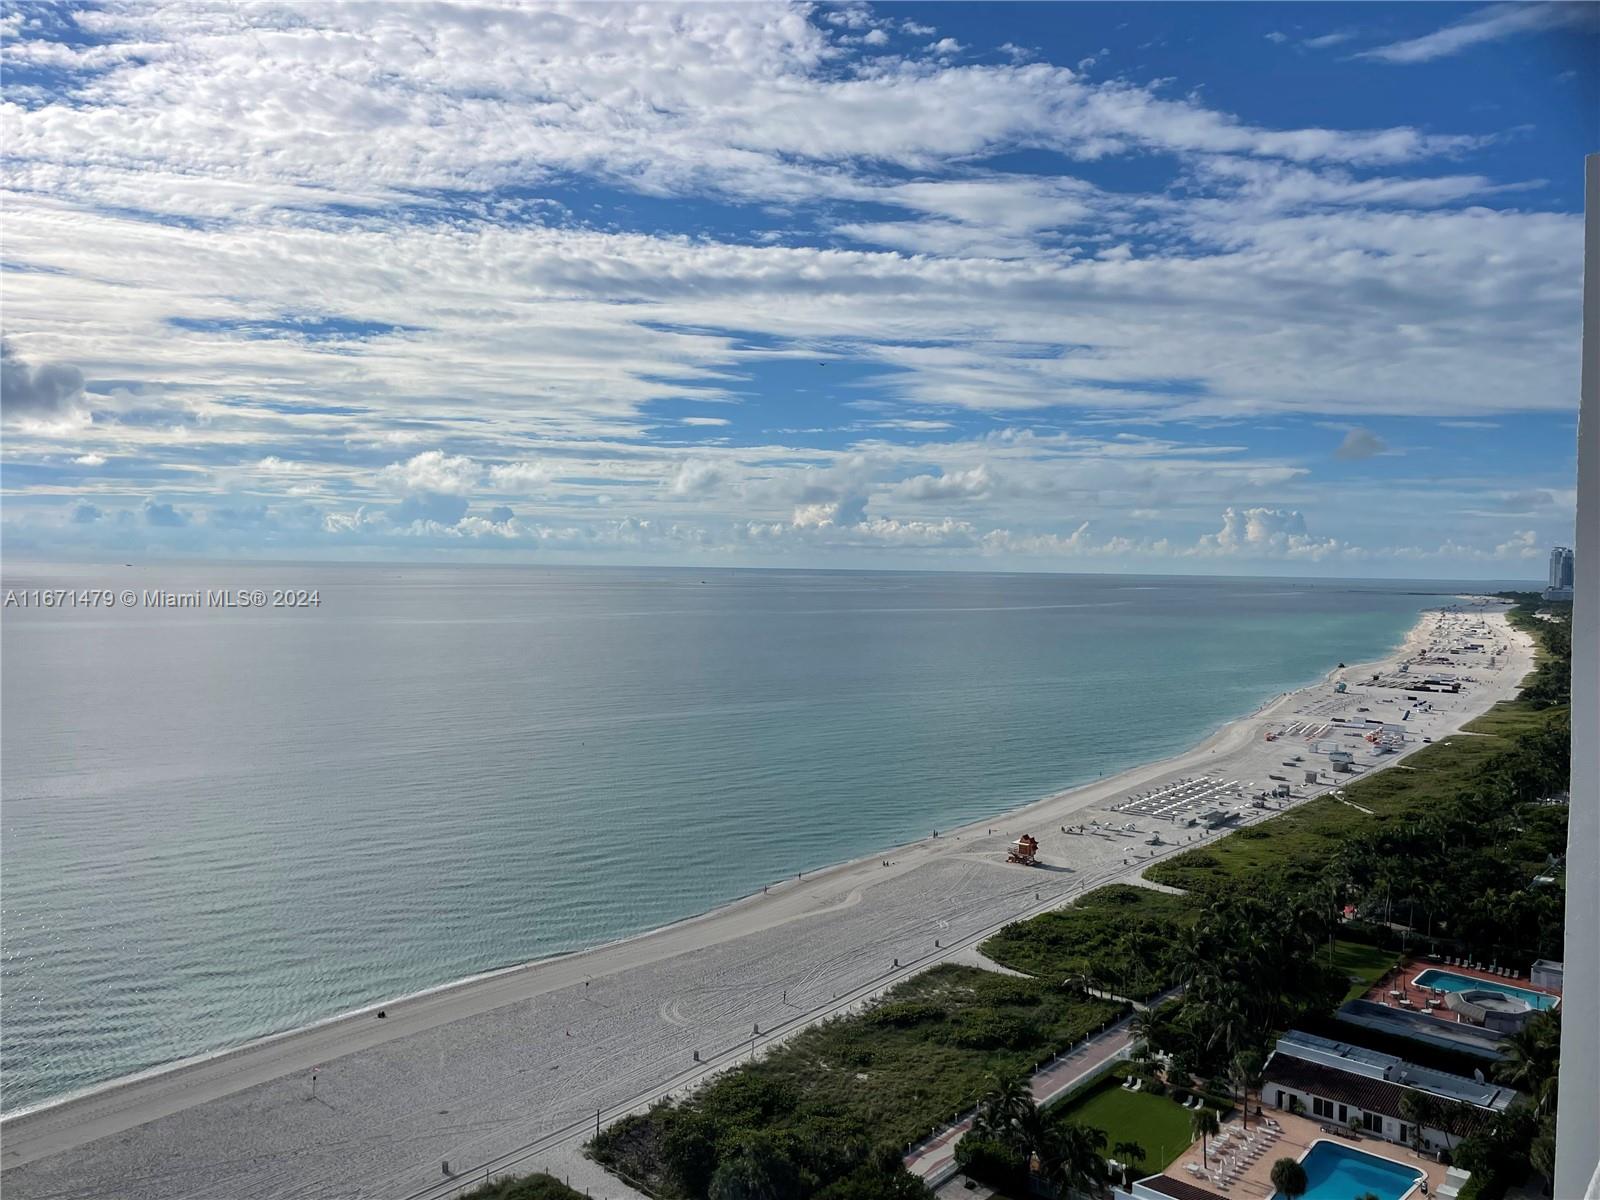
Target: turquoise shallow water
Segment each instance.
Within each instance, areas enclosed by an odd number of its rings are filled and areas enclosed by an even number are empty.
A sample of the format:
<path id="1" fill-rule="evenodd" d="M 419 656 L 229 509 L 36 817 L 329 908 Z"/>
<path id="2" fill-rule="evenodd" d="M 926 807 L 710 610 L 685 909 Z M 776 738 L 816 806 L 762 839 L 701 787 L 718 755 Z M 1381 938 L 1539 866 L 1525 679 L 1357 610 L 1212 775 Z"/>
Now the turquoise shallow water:
<path id="1" fill-rule="evenodd" d="M 9 611 L 5 617 L 0 837 L 4 1106 L 8 1108 L 483 970 L 631 934 L 757 890 L 762 883 L 1001 812 L 1061 788 L 1184 748 L 1272 695 L 1389 648 L 1447 586 L 1150 578 L 554 568 L 301 567 L 8 569 L 6 587 L 316 587 L 322 606 L 303 612 Z"/>

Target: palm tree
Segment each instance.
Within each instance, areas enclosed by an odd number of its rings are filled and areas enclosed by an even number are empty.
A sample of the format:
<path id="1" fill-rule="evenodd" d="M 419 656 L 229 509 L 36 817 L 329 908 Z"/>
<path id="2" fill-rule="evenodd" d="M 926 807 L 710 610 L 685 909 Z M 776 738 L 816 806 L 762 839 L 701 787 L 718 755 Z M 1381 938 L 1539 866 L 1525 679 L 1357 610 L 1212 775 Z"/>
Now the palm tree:
<path id="1" fill-rule="evenodd" d="M 1249 1101 L 1250 1087 L 1258 1085 L 1263 1064 L 1261 1054 L 1255 1050 L 1246 1048 L 1235 1054 L 1230 1065 L 1229 1082 L 1238 1089 L 1242 1097 L 1243 1127 L 1248 1131 Z"/>
<path id="2" fill-rule="evenodd" d="M 1273 1185 L 1287 1200 L 1293 1200 L 1304 1195 L 1309 1188 L 1309 1182 L 1306 1171 L 1302 1164 L 1291 1158 L 1285 1157 L 1277 1160 L 1271 1169 L 1270 1178 Z"/>
<path id="3" fill-rule="evenodd" d="M 1018 1073 L 1005 1073 L 992 1076 L 990 1089 L 980 1100 L 973 1125 L 980 1133 L 1006 1141 L 1014 1140 L 1019 1125 L 1036 1107 L 1027 1078 Z"/>
<path id="4" fill-rule="evenodd" d="M 1153 1009 L 1148 1008 L 1136 1008 L 1128 1020 L 1127 1030 L 1136 1048 L 1141 1043 L 1153 1049 L 1154 1036 L 1157 1026 L 1157 1019 Z"/>
<path id="5" fill-rule="evenodd" d="M 1506 1058 L 1497 1065 L 1495 1073 L 1499 1080 L 1526 1093 L 1533 1100 L 1538 1111 L 1543 1112 L 1554 1107 L 1559 1063 L 1560 1019 L 1553 1011 L 1536 1016 L 1504 1042 Z"/>
<path id="6" fill-rule="evenodd" d="M 1408 1089 L 1402 1094 L 1399 1104 L 1401 1117 L 1413 1126 L 1413 1146 L 1420 1149 L 1423 1136 L 1423 1129 L 1438 1119 L 1436 1107 L 1429 1096 L 1424 1093 Z"/>
<path id="7" fill-rule="evenodd" d="M 1037 1148 L 1042 1178 L 1066 1195 L 1073 1191 L 1095 1194 L 1108 1180 L 1108 1170 L 1102 1154 L 1109 1140 L 1103 1130 L 1068 1121 L 1048 1129 Z"/>
<path id="8" fill-rule="evenodd" d="M 1112 1152 L 1123 1165 L 1123 1188 L 1129 1187 L 1131 1174 L 1136 1165 L 1142 1163 L 1148 1155 L 1145 1150 L 1137 1141 L 1126 1140 L 1116 1142 Z"/>
<path id="9" fill-rule="evenodd" d="M 1555 1160 L 1555 1123 L 1553 1115 L 1547 1114 L 1540 1122 L 1537 1132 L 1529 1147 L 1529 1163 L 1545 1180 L 1547 1191 L 1553 1188 Z"/>
<path id="10" fill-rule="evenodd" d="M 1173 958 L 1178 982 L 1184 986 L 1187 992 L 1205 994 L 1215 976 L 1216 960 L 1201 924 L 1197 923 L 1181 931 L 1173 948 Z"/>
<path id="11" fill-rule="evenodd" d="M 1218 1132 L 1220 1127 L 1216 1113 L 1208 1107 L 1201 1107 L 1191 1115 L 1191 1135 L 1202 1140 L 1203 1158 L 1208 1157 L 1208 1138 Z"/>
<path id="12" fill-rule="evenodd" d="M 1246 1041 L 1259 1026 L 1247 1012 L 1248 1001 L 1239 985 L 1230 983 L 1220 988 L 1217 1001 L 1207 1009 L 1211 1031 L 1207 1044 L 1208 1048 L 1220 1048 L 1226 1059 L 1231 1059 L 1243 1050 Z"/>

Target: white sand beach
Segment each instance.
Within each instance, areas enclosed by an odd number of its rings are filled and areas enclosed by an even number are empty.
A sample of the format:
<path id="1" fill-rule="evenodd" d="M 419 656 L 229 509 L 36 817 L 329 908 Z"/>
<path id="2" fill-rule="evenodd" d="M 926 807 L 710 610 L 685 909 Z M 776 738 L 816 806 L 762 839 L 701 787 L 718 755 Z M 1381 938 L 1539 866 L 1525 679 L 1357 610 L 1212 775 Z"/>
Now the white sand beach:
<path id="1" fill-rule="evenodd" d="M 1152 859 L 1221 835 L 1186 823 L 1216 805 L 1242 809 L 1241 822 L 1265 819 L 1277 808 L 1249 808 L 1249 798 L 1287 778 L 1297 802 L 1335 788 L 1326 750 L 1332 743 L 1354 755 L 1355 774 L 1393 767 L 1430 739 L 1441 739 L 1516 690 L 1533 663 L 1530 640 L 1510 629 L 1497 603 L 1461 601 L 1459 613 L 1426 612 L 1401 649 L 1380 663 L 1352 665 L 1235 721 L 1189 751 L 1043 800 L 1008 815 L 804 876 L 699 917 L 595 949 L 488 974 L 115 1083 L 10 1118 L 0 1125 L 0 1184 L 9 1200 L 67 1197 L 172 1198 L 406 1197 L 437 1194 L 483 1175 L 483 1165 L 539 1144 L 515 1169 L 575 1170 L 597 1196 L 631 1194 L 576 1155 L 595 1124 L 677 1090 L 798 1028 L 868 999 L 882 988 L 937 961 L 970 959 L 972 946 L 1007 922 L 1049 909 L 1107 881 L 1134 880 Z M 1436 670 L 1463 677 L 1462 691 L 1422 693 L 1370 682 L 1410 658 L 1477 640 L 1485 649 L 1451 655 L 1454 665 L 1413 665 L 1408 680 Z M 1332 725 L 1336 719 L 1381 720 L 1404 728 L 1406 743 L 1387 756 Z M 1038 837 L 1043 869 L 1005 864 L 1006 845 L 1023 832 Z M 1320 764 L 1322 782 L 1307 786 L 1303 772 Z"/>

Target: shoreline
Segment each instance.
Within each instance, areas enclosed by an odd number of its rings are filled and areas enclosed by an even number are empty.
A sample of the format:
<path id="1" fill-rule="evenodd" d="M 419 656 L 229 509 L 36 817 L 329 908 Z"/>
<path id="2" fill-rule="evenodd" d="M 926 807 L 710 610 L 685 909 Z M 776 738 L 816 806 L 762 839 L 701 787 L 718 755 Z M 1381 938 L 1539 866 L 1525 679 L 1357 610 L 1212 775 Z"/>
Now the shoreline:
<path id="1" fill-rule="evenodd" d="M 578 956 L 598 953 L 728 912 L 806 878 L 819 879 L 833 872 L 846 870 L 929 839 L 917 838 L 878 846 L 877 850 L 823 865 L 774 882 L 761 891 L 751 891 L 695 912 L 600 942 L 485 969 L 436 984 L 339 1011 L 305 1023 L 146 1067 L 134 1072 L 72 1090 L 13 1110 L 0 1111 L 0 1131 L 12 1122 L 52 1109 L 88 1100 L 120 1088 L 203 1065 L 355 1018 L 364 1018 L 382 1010 Z M 1161 758 L 1136 762 L 1093 780 L 1069 785 L 982 819 L 990 824 L 1018 819 L 1036 807 L 1065 799 L 1087 788 L 1104 784 L 1176 761 L 1207 746 L 1234 725 L 1261 718 L 1272 706 L 1306 689 L 1331 682 L 1340 669 L 1336 667 L 1303 685 L 1273 694 L 1246 713 L 1223 719 L 1196 741 Z M 1406 651 L 1427 617 L 1442 610 L 1426 607 L 1393 647 L 1368 663 L 1351 664 L 1346 670 L 1384 662 Z M 951 838 L 975 830 L 980 822 L 976 819 L 945 832 Z"/>
<path id="2" fill-rule="evenodd" d="M 1016 808 L 889 849 L 891 868 L 883 871 L 884 851 L 826 866 L 690 916 L 600 944 L 479 973 L 324 1018 L 316 1022 L 158 1066 L 17 1110 L 0 1119 L 7 1143 L 3 1166 L 11 1170 L 103 1137 L 174 1116 L 337 1058 L 394 1048 L 409 1038 L 574 988 L 585 999 L 590 985 L 738 941 L 859 908 L 867 890 L 954 858 L 973 858 L 961 851 L 994 835 L 986 831 L 1040 817 L 1051 808 L 1078 812 L 1182 769 L 1198 767 L 1225 750 L 1235 754 L 1254 745 L 1256 727 L 1335 681 L 1342 671 L 1336 667 L 1311 684 L 1268 698 L 1249 713 L 1226 720 L 1196 744 L 1157 760 L 1142 762 L 1105 777 L 1056 791 Z M 1342 669 L 1349 676 L 1415 655 L 1441 617 L 1443 605 L 1422 610 L 1400 643 L 1381 658 Z M 1061 866 L 1075 886 L 1053 892 L 1039 910 L 1054 908 L 1110 878 L 1090 881 L 1087 869 Z M 1495 687 L 1474 687 L 1488 702 L 1471 704 L 1461 723 L 1517 691 L 1525 671 Z M 918 959 L 913 971 L 952 955 L 987 930 L 969 935 L 951 933 L 948 955 Z M 1104 873 L 1137 877 L 1151 860 L 1141 853 L 1133 866 L 1106 861 Z M 1420 740 L 1375 766 L 1389 766 L 1421 746 Z M 1479 603 L 1479 612 L 1504 614 L 1505 605 Z M 819 1017 L 802 1014 L 789 1018 L 800 1029 Z M 1001 881 L 1016 882 L 1015 868 L 998 867 Z M 1523 636 L 1506 629 L 1508 643 L 1520 647 Z M 381 1026 L 372 1014 L 393 1008 Z M 1280 810 L 1270 808 L 1249 819 L 1265 819 Z M 1508 653 L 1502 676 L 1515 657 Z M 673 1021 L 664 1004 L 661 1017 Z"/>

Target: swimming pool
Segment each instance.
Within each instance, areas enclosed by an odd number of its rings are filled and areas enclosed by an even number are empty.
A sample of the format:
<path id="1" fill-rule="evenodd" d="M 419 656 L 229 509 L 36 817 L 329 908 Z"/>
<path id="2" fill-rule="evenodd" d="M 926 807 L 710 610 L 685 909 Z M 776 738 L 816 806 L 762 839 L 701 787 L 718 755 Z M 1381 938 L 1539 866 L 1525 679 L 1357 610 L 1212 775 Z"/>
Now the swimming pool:
<path id="1" fill-rule="evenodd" d="M 1436 988 L 1451 992 L 1481 991 L 1498 992 L 1523 1001 L 1536 1010 L 1547 1010 L 1555 1007 L 1559 1001 L 1557 997 L 1514 986 L 1503 981 L 1473 978 L 1430 967 L 1417 975 L 1413 982 L 1418 987 L 1427 989 Z"/>
<path id="2" fill-rule="evenodd" d="M 1378 1196 L 1380 1200 L 1399 1200 L 1408 1195 L 1425 1176 L 1420 1170 L 1328 1140 L 1317 1140 L 1300 1162 L 1306 1171 L 1309 1187 L 1300 1200 L 1350 1200 L 1368 1193 Z M 1273 1200 L 1285 1200 L 1281 1192 Z"/>

